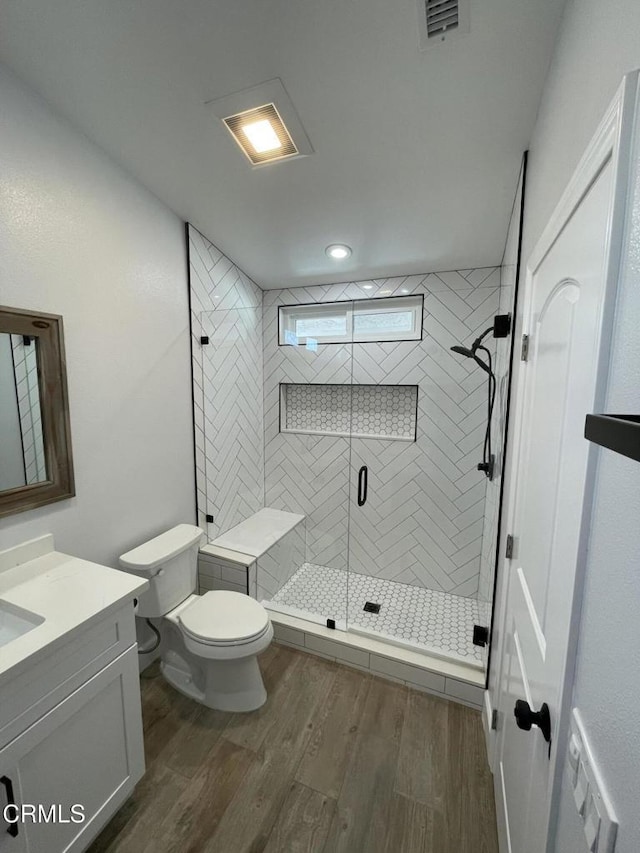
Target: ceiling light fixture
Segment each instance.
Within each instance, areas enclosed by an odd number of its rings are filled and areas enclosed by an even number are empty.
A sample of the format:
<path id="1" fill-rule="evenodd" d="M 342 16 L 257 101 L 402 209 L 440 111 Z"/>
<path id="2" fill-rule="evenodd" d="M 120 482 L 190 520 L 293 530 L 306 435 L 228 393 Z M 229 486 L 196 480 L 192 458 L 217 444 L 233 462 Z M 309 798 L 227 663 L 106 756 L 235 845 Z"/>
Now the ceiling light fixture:
<path id="1" fill-rule="evenodd" d="M 272 163 L 303 158 L 313 153 L 313 148 L 293 104 L 280 79 L 275 78 L 253 86 L 206 102 L 214 116 L 221 120 L 252 166 L 259 168 Z"/>
<path id="2" fill-rule="evenodd" d="M 281 148 L 282 144 L 268 119 L 264 119 L 241 126 L 242 133 L 246 136 L 253 147 L 255 152 L 259 154 Z"/>
<path id="3" fill-rule="evenodd" d="M 341 260 L 345 259 L 351 255 L 352 251 L 350 247 L 344 244 L 331 244 L 325 249 L 326 254 L 330 257 L 337 260 Z"/>
<path id="4" fill-rule="evenodd" d="M 274 104 L 270 103 L 256 108 L 241 112 L 223 119 L 224 123 L 252 164 L 256 165 L 297 155 L 299 152 L 291 137 Z"/>

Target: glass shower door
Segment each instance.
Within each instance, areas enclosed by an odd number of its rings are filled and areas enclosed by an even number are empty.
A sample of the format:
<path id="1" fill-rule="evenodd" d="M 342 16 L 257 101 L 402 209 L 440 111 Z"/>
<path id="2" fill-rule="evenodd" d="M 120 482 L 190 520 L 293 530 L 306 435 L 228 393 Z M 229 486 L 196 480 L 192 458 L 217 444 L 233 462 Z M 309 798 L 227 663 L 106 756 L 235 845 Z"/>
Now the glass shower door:
<path id="1" fill-rule="evenodd" d="M 349 532 L 350 591 L 348 625 L 351 630 L 413 644 L 418 638 L 413 630 L 415 586 L 424 577 L 421 568 L 430 558 L 414 534 L 421 521 L 420 451 L 416 442 L 418 399 L 418 383 L 396 384 L 385 380 L 376 385 L 357 381 L 365 378 L 358 356 L 359 345 L 354 345 L 354 383 L 352 387 L 351 492 Z M 396 344 L 395 349 L 411 349 L 411 344 Z M 378 350 L 388 345 L 377 344 Z"/>
<path id="2" fill-rule="evenodd" d="M 342 303 L 333 315 L 320 317 L 311 310 L 316 306 L 283 306 L 285 295 L 280 293 L 271 299 L 265 294 L 264 317 L 264 342 L 265 506 L 305 515 L 302 556 L 283 558 L 289 568 L 274 584 L 262 558 L 258 563 L 259 597 L 272 609 L 340 629 L 346 629 L 349 588 L 348 560 L 349 556 L 350 440 L 351 405 L 352 345 L 349 341 L 323 342 L 321 335 L 331 330 L 346 336 L 350 302 Z M 287 308 L 289 315 L 285 329 L 278 308 Z"/>
<path id="3" fill-rule="evenodd" d="M 477 619 L 477 565 L 481 540 L 481 523 L 470 519 L 480 512 L 484 479 L 468 461 L 468 438 L 455 421 L 456 402 L 448 394 L 465 397 L 446 373 L 448 355 L 437 341 L 425 335 L 421 340 L 355 343 L 353 349 L 353 380 L 349 546 L 349 630 L 437 656 L 481 665 L 479 650 L 472 644 L 473 626 Z M 425 307 L 424 323 L 430 319 Z"/>

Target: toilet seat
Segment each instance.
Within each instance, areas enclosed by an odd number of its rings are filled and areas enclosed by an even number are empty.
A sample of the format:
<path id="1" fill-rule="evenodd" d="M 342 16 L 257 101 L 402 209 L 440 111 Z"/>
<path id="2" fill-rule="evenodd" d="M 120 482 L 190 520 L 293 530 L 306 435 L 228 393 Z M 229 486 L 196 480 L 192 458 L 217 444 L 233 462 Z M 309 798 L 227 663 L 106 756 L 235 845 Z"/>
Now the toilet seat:
<path id="1" fill-rule="evenodd" d="M 223 591 L 208 591 L 204 596 L 199 596 L 179 613 L 178 618 L 181 628 L 188 637 L 197 644 L 219 647 L 237 646 L 251 643 L 261 638 L 269 631 L 270 625 L 269 615 L 264 607 L 250 597 L 237 592 Z"/>

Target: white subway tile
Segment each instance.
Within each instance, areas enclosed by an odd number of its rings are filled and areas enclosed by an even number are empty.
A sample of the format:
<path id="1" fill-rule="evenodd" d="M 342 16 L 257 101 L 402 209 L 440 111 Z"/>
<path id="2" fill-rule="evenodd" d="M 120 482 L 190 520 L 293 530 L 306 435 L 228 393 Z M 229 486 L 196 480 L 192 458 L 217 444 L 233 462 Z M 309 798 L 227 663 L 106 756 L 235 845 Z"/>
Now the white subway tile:
<path id="1" fill-rule="evenodd" d="M 380 673 L 386 675 L 417 685 L 443 693 L 445 692 L 445 678 L 432 672 L 387 658 L 373 654 L 371 656 L 371 668 L 372 672 Z"/>
<path id="2" fill-rule="evenodd" d="M 369 665 L 369 653 L 337 642 L 306 634 L 305 639 L 305 648 L 312 650 L 328 655 L 341 661 L 354 663 L 365 667 Z"/>
<path id="3" fill-rule="evenodd" d="M 384 673 L 370 670 L 372 676 L 379 678 L 405 686 L 408 684 L 404 679 L 396 677 L 387 673 Z"/>
<path id="4" fill-rule="evenodd" d="M 312 655 L 334 662 L 337 660 L 333 655 L 326 654 L 317 650 L 309 648 L 305 648 L 305 652 Z M 285 645 L 289 645 L 292 649 L 293 648 L 299 649 L 299 647 L 289 643 L 285 643 Z"/>
<path id="5" fill-rule="evenodd" d="M 273 623 L 274 631 L 274 635 L 277 640 L 286 642 L 304 648 L 305 644 L 305 634 L 302 632 L 284 625 Z"/>
<path id="6" fill-rule="evenodd" d="M 246 594 L 246 586 L 234 583 L 217 578 L 202 577 L 200 581 L 200 587 L 206 591 L 225 590 L 237 592 L 242 594 Z"/>
<path id="7" fill-rule="evenodd" d="M 483 703 L 483 695 L 484 691 L 481 687 L 473 685 L 450 678 L 446 678 L 445 693 L 450 696 L 466 701 L 480 708 Z"/>
<path id="8" fill-rule="evenodd" d="M 221 568 L 219 564 L 212 562 L 199 559 L 198 564 L 198 572 L 201 577 L 217 578 L 221 578 Z"/>
<path id="9" fill-rule="evenodd" d="M 238 568 L 230 565 L 222 564 L 221 567 L 221 575 L 222 579 L 238 584 L 244 584 L 246 587 L 247 577 L 247 572 L 246 568 Z"/>

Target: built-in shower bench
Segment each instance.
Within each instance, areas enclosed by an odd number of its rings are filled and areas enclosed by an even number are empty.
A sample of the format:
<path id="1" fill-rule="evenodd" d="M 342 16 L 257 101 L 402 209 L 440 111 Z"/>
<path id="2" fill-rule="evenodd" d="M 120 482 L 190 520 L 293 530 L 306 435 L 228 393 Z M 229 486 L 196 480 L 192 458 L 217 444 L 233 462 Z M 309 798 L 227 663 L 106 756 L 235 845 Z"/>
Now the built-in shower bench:
<path id="1" fill-rule="evenodd" d="M 304 562 L 305 516 L 268 507 L 262 509 L 200 548 L 198 568 L 200 592 L 222 589 L 248 593 L 260 600 L 271 593 L 270 585 L 283 585 L 298 567 L 292 561 L 300 548 L 294 548 L 289 559 L 285 558 L 284 551 L 290 551 L 293 544 L 302 545 L 301 562 Z M 258 578 L 258 560 L 260 560 L 260 582 Z"/>

